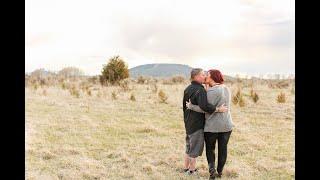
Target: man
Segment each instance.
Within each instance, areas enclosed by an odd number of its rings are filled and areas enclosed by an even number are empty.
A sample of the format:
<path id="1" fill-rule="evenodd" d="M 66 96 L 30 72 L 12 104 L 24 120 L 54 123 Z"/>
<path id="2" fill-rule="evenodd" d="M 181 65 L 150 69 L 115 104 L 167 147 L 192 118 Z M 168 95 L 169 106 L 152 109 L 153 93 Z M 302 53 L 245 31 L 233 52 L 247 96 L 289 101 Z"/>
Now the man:
<path id="1" fill-rule="evenodd" d="M 192 104 L 196 104 L 204 111 L 209 113 L 220 112 L 225 112 L 229 109 L 223 105 L 218 108 L 208 103 L 207 98 L 207 93 L 205 89 L 202 85 L 204 82 L 206 77 L 202 69 L 196 68 L 191 70 L 191 79 L 192 81 L 190 85 L 184 90 L 183 105 L 184 120 L 186 132 L 186 152 L 185 157 L 184 172 L 188 172 L 188 174 L 192 174 L 196 171 L 195 167 L 196 163 L 196 158 L 202 155 L 203 150 L 204 146 L 204 132 L 203 132 L 205 121 L 205 114 L 194 111 L 187 109 L 186 105 L 185 103 L 190 100 Z"/>

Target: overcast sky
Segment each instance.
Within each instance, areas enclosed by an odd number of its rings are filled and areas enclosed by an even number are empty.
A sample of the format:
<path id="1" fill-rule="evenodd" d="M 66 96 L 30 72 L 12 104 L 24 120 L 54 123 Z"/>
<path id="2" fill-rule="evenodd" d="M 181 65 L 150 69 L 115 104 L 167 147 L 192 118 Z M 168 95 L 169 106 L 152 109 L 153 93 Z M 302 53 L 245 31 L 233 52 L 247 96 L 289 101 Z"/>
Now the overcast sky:
<path id="1" fill-rule="evenodd" d="M 160 0 L 156 1 L 148 0 L 65 0 L 26 0 L 26 73 L 39 68 L 57 71 L 64 67 L 71 66 L 78 67 L 88 74 L 92 75 L 101 73 L 102 65 L 107 63 L 108 58 L 119 54 L 128 64 L 129 68 L 148 63 L 178 63 L 206 69 L 212 68 L 219 69 L 226 74 L 241 73 L 253 74 L 270 73 L 294 73 L 295 63 L 295 39 L 294 0 L 201 0 L 197 1 L 177 0 Z"/>

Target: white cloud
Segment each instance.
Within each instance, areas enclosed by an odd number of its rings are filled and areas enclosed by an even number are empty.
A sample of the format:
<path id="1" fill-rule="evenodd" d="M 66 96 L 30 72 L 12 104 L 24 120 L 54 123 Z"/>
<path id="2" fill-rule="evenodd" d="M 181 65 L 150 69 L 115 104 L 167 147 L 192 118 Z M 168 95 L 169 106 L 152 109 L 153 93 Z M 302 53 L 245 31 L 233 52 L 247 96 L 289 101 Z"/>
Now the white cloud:
<path id="1" fill-rule="evenodd" d="M 95 0 L 88 1 L 72 0 L 65 1 L 59 0 L 54 1 L 44 0 L 26 0 L 26 72 L 42 67 L 54 70 L 58 70 L 66 66 L 76 66 L 81 68 L 89 74 L 95 74 L 100 72 L 102 66 L 110 56 L 119 54 L 127 61 L 130 67 L 148 63 L 183 63 L 193 66 L 201 66 L 206 68 L 213 67 L 229 72 L 242 71 L 253 74 L 257 69 L 267 72 L 274 70 L 281 72 L 294 72 L 294 2 L 289 0 L 275 1 L 242 1 L 238 0 L 228 1 L 209 0 L 203 1 L 190 1 L 174 0 L 152 1 L 143 0 L 137 1 L 124 0 L 120 1 L 103 0 L 99 1 Z"/>

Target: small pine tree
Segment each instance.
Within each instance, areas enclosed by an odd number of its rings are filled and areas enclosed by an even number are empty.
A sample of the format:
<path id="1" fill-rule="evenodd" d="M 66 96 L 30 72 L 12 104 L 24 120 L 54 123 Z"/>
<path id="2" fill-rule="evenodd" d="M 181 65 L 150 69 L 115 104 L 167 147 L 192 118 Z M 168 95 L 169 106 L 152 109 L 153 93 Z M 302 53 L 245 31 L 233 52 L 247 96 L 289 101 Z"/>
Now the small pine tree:
<path id="1" fill-rule="evenodd" d="M 259 97 L 257 93 L 251 88 L 250 92 L 250 96 L 255 104 L 256 102 L 257 104 L 257 102 L 259 99 Z"/>
<path id="2" fill-rule="evenodd" d="M 113 91 L 112 94 L 112 99 L 115 100 L 117 99 L 117 95 L 115 91 Z"/>
<path id="3" fill-rule="evenodd" d="M 240 107 L 244 107 L 246 104 L 244 99 L 242 95 L 239 100 L 239 105 Z"/>
<path id="4" fill-rule="evenodd" d="M 61 86 L 64 91 L 66 89 L 66 85 L 63 81 Z"/>
<path id="5" fill-rule="evenodd" d="M 132 94 L 131 93 L 130 100 L 132 101 L 136 101 L 136 99 L 134 95 Z"/>
<path id="6" fill-rule="evenodd" d="M 119 81 L 123 79 L 125 79 L 129 77 L 129 72 L 127 64 L 123 61 L 123 59 L 118 56 L 115 56 L 111 58 L 110 59 L 108 63 L 108 64 L 103 66 L 102 73 L 100 76 L 100 83 L 103 85 L 105 85 L 109 83 L 113 85 L 115 84 L 119 84 Z"/>
<path id="7" fill-rule="evenodd" d="M 232 96 L 232 101 L 234 105 L 237 105 L 238 101 L 238 98 L 236 96 Z"/>
<path id="8" fill-rule="evenodd" d="M 277 102 L 280 103 L 285 103 L 286 101 L 286 97 L 285 93 L 281 92 L 277 97 Z"/>
<path id="9" fill-rule="evenodd" d="M 160 98 L 160 102 L 163 103 L 168 103 L 166 102 L 168 98 L 168 97 L 165 93 L 164 91 L 160 90 L 158 94 L 159 98 Z"/>
<path id="10" fill-rule="evenodd" d="M 88 90 L 86 91 L 89 96 L 93 95 L 92 94 L 91 90 L 90 89 L 86 89 Z"/>
<path id="11" fill-rule="evenodd" d="M 36 91 L 38 88 L 38 84 L 36 82 L 33 86 L 33 89 Z"/>
<path id="12" fill-rule="evenodd" d="M 232 101 L 234 105 L 237 105 L 238 101 L 238 98 L 236 96 L 232 96 Z"/>
<path id="13" fill-rule="evenodd" d="M 259 99 L 259 97 L 257 93 L 255 92 L 254 91 L 252 98 L 254 103 L 257 103 Z"/>
<path id="14" fill-rule="evenodd" d="M 241 89 L 239 88 L 235 96 L 232 97 L 232 101 L 235 105 L 239 102 L 242 97 Z"/>

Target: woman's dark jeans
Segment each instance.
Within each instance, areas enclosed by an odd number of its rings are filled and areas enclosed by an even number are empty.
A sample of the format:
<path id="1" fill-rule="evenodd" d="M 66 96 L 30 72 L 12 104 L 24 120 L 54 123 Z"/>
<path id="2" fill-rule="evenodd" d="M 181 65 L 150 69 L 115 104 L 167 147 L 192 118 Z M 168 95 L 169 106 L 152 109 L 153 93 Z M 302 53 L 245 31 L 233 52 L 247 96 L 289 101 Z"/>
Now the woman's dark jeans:
<path id="1" fill-rule="evenodd" d="M 204 133 L 205 142 L 206 150 L 206 156 L 209 167 L 209 170 L 210 174 L 214 173 L 215 171 L 215 155 L 214 150 L 215 152 L 215 145 L 217 140 L 218 142 L 218 162 L 217 171 L 218 173 L 222 173 L 223 168 L 225 164 L 227 157 L 227 147 L 228 141 L 232 131 L 228 131 L 230 132 L 221 132 L 217 133 L 207 132 Z"/>

